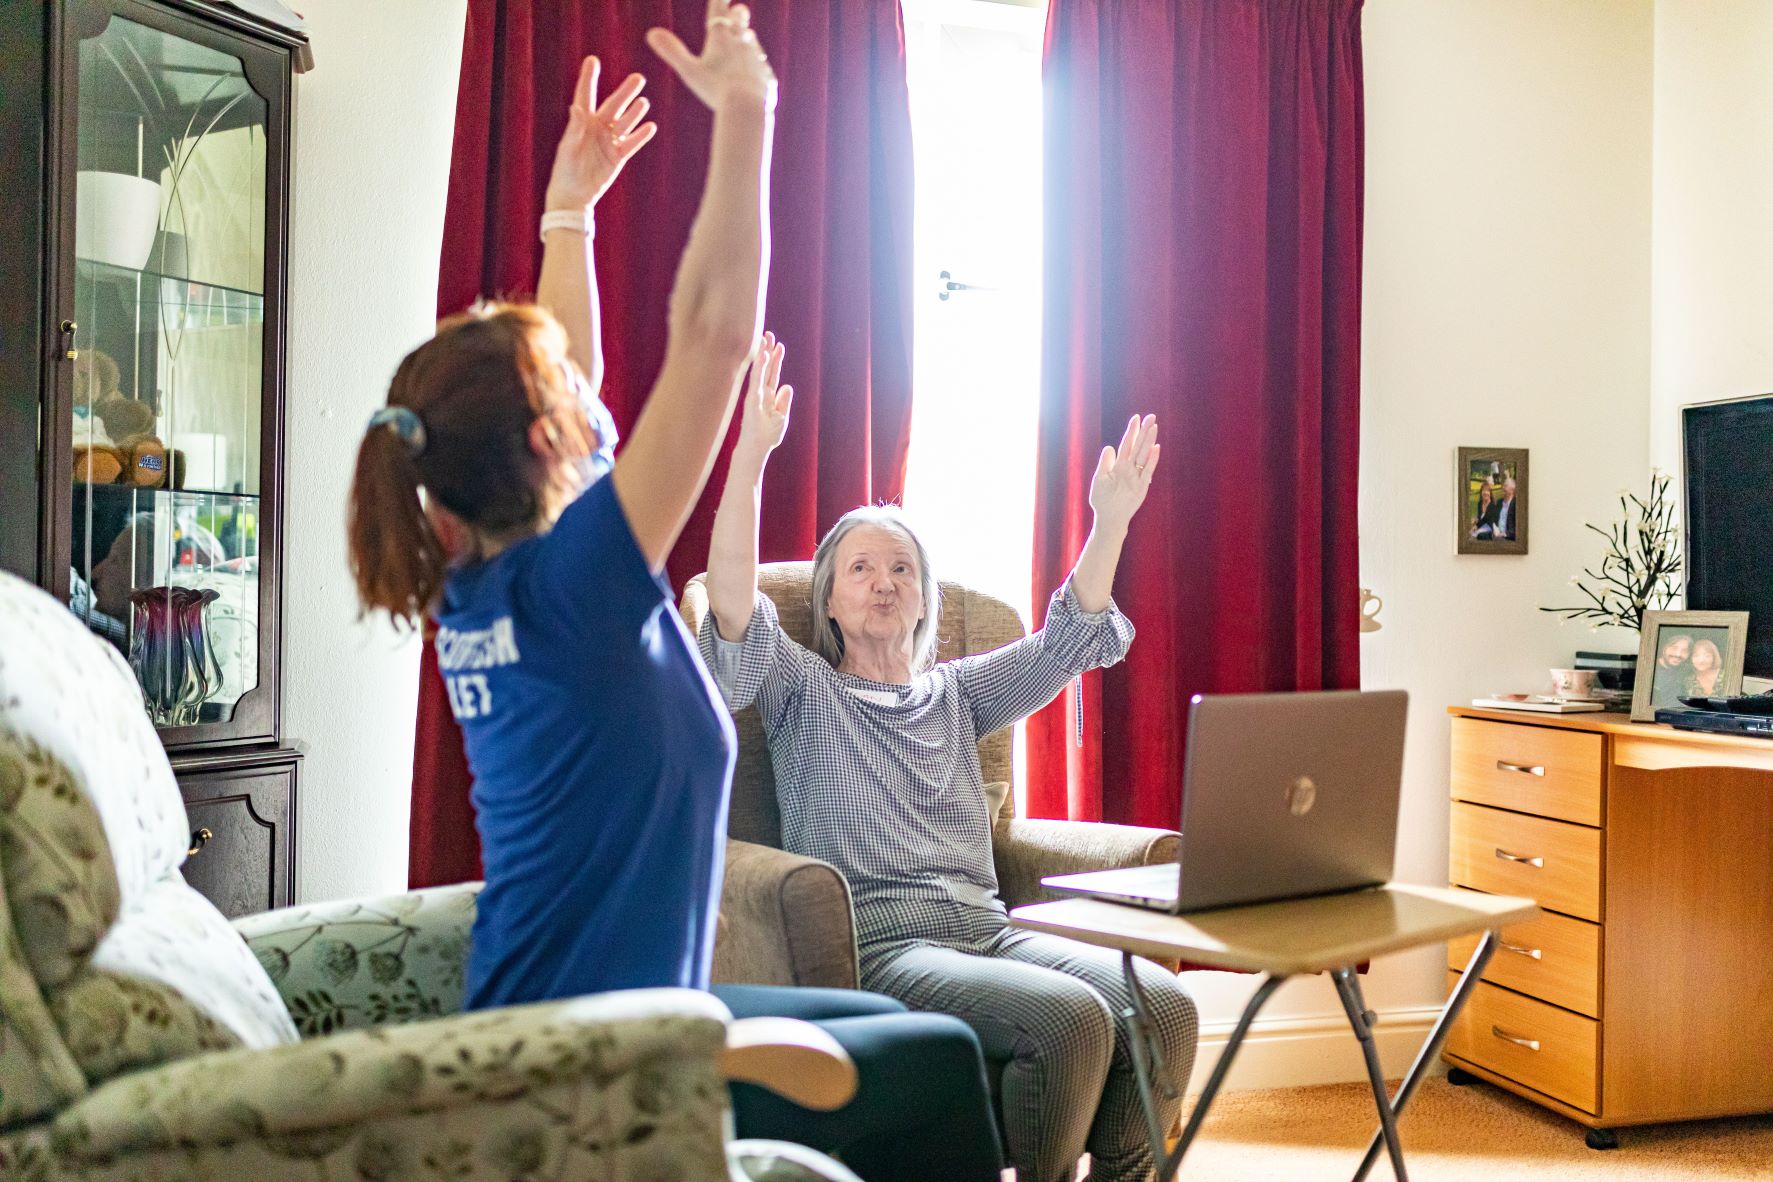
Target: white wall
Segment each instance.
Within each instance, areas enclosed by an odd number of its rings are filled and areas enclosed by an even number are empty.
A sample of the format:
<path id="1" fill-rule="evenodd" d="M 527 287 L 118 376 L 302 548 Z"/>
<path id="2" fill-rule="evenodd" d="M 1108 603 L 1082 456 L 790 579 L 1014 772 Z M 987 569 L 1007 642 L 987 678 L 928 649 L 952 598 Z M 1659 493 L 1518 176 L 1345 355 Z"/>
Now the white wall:
<path id="1" fill-rule="evenodd" d="M 1773 391 L 1773 92 L 1764 84 L 1768 63 L 1773 61 L 1773 5 L 1763 0 L 1657 0 L 1655 15 L 1654 317 L 1651 441 L 1653 461 L 1675 474 L 1681 470 L 1680 409 L 1681 405 Z"/>
<path id="2" fill-rule="evenodd" d="M 363 422 L 385 399 L 387 381 L 401 356 L 431 332 L 466 0 L 304 0 L 318 68 L 296 80 L 291 243 L 287 409 L 284 734 L 307 756 L 299 784 L 297 893 L 305 901 L 405 889 L 418 645 L 381 623 L 359 622 L 344 542 L 345 500 Z"/>
<path id="3" fill-rule="evenodd" d="M 1384 598 L 1383 630 L 1363 636 L 1363 680 L 1368 687 L 1403 687 L 1412 694 L 1398 868 L 1403 881 L 1446 883 L 1448 706 L 1494 690 L 1534 689 L 1578 647 L 1636 648 L 1630 637 L 1598 637 L 1535 609 L 1570 600 L 1569 575 L 1596 556 L 1582 523 L 1610 517 L 1617 488 L 1647 481 L 1650 307 L 1652 6 L 1644 0 L 1367 0 L 1363 24 L 1367 139 L 1360 520 L 1362 582 Z M 1454 456 L 1460 445 L 1529 448 L 1531 551 L 1527 556 L 1455 556 Z M 1281 1070 L 1245 1072 L 1245 1083 L 1361 1078 L 1358 1055 L 1327 980 L 1293 982 L 1272 1004 Z M 1437 949 L 1378 962 L 1366 983 L 1367 998 L 1397 1035 L 1384 1048 L 1396 1073 L 1446 990 L 1441 952 Z M 1212 977 L 1200 984 L 1207 1023 L 1228 1021 L 1250 987 Z"/>

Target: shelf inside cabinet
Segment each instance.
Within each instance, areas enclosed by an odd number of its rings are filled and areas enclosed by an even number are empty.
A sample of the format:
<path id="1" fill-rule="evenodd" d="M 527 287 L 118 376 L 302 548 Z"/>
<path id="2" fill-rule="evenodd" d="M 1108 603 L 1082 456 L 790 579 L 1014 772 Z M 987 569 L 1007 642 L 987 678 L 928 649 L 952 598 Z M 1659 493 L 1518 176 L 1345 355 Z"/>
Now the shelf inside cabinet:
<path id="1" fill-rule="evenodd" d="M 203 327 L 263 323 L 263 292 L 208 282 L 188 276 L 147 269 L 138 270 L 96 260 L 81 258 L 76 260 L 79 281 L 129 288 L 140 287 L 137 301 L 141 306 L 170 305 L 188 310 L 198 320 L 189 327 Z"/>
<path id="2" fill-rule="evenodd" d="M 197 502 L 205 500 L 224 500 L 236 502 L 255 502 L 261 499 L 258 493 L 213 490 L 189 487 L 176 489 L 143 487 L 124 484 L 95 484 L 82 486 L 90 489 L 94 496 L 100 498 L 137 498 L 147 496 L 168 499 L 176 504 L 182 501 Z"/>

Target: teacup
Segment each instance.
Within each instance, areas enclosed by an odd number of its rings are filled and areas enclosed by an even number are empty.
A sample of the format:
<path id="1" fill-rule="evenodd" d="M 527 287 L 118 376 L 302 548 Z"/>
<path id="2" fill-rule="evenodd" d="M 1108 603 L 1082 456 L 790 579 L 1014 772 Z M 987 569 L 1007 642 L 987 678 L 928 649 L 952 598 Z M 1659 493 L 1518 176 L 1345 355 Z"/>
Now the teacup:
<path id="1" fill-rule="evenodd" d="M 1598 671 L 1590 669 L 1565 669 L 1555 668 L 1550 670 L 1554 695 L 1561 698 L 1588 699 L 1596 696 Z"/>
<path id="2" fill-rule="evenodd" d="M 1382 626 L 1377 617 L 1383 606 L 1383 600 L 1366 588 L 1361 588 L 1359 609 L 1360 613 L 1359 631 L 1370 632 L 1379 630 Z"/>

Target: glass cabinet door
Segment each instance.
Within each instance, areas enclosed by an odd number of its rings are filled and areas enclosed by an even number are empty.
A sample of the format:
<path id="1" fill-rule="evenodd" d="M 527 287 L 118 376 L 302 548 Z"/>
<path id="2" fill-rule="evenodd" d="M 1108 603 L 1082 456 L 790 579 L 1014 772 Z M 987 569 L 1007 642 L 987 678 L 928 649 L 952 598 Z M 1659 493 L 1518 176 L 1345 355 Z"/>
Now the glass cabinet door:
<path id="1" fill-rule="evenodd" d="M 75 114 L 73 328 L 67 328 L 72 369 L 73 466 L 70 606 L 89 628 L 124 652 L 142 688 L 146 709 L 157 725 L 171 728 L 230 722 L 241 700 L 271 672 L 260 668 L 262 519 L 266 324 L 267 102 L 250 84 L 241 58 L 127 16 L 122 5 L 98 34 L 78 39 Z"/>

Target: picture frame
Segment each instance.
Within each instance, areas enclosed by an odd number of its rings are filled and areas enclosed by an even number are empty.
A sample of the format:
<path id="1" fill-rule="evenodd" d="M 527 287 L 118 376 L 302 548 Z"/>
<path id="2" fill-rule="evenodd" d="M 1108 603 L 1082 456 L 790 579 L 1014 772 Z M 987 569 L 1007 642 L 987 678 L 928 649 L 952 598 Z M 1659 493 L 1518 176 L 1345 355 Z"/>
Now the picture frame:
<path id="1" fill-rule="evenodd" d="M 1529 502 L 1528 449 L 1472 447 L 1458 447 L 1455 484 L 1457 554 L 1524 555 L 1528 553 Z"/>
<path id="2" fill-rule="evenodd" d="M 1654 722 L 1657 709 L 1681 705 L 1681 696 L 1728 697 L 1741 692 L 1749 613 L 1718 611 L 1645 611 L 1643 619 L 1630 718 L 1637 722 Z"/>

